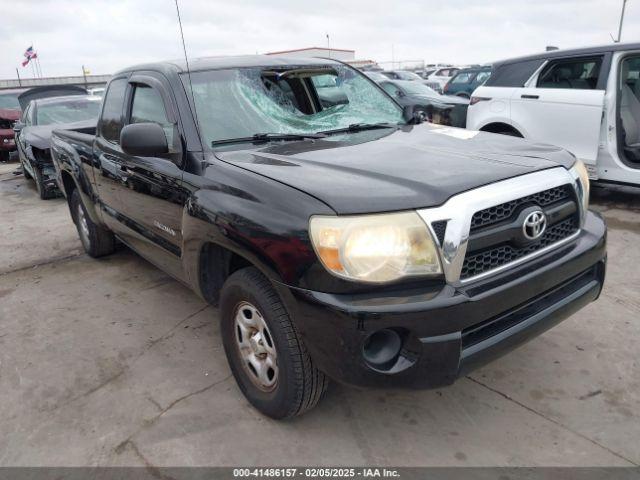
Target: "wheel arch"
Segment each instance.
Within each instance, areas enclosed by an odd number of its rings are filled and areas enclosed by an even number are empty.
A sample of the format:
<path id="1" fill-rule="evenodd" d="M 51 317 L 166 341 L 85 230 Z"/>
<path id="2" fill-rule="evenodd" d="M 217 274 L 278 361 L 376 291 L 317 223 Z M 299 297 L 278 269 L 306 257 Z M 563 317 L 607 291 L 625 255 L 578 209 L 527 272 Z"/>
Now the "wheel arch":
<path id="1" fill-rule="evenodd" d="M 492 122 L 483 126 L 478 130 L 485 132 L 493 133 L 510 135 L 522 138 L 524 138 L 523 133 L 519 129 L 512 125 L 507 123 L 501 122 Z"/>

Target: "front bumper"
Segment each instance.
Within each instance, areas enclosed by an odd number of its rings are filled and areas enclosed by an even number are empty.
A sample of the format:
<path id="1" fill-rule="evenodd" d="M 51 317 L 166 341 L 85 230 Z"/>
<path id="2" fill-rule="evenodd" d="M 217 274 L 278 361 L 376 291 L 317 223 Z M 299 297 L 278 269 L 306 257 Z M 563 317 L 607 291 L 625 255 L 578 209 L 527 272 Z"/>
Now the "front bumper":
<path id="1" fill-rule="evenodd" d="M 316 366 L 337 381 L 358 386 L 376 386 L 430 388 L 451 384 L 455 379 L 509 351 L 562 321 L 599 296 L 604 281 L 606 260 L 606 225 L 599 215 L 589 212 L 580 235 L 572 242 L 526 263 L 497 275 L 457 288 L 448 285 L 382 294 L 330 294 L 277 285 Z M 373 366 L 364 359 L 364 346 L 368 336 L 382 329 L 391 329 L 402 338 L 402 346 L 396 358 L 382 367 Z"/>

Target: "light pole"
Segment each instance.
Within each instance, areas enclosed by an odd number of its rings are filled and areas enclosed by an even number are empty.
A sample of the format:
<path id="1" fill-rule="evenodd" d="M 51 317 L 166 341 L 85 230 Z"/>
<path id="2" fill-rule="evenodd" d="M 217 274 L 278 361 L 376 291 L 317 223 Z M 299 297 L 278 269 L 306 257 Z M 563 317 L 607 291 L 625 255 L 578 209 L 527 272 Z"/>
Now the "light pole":
<path id="1" fill-rule="evenodd" d="M 618 34 L 617 38 L 616 43 L 619 43 L 621 40 L 621 35 L 624 17 L 627 0 L 623 0 L 622 8 L 619 25 Z"/>

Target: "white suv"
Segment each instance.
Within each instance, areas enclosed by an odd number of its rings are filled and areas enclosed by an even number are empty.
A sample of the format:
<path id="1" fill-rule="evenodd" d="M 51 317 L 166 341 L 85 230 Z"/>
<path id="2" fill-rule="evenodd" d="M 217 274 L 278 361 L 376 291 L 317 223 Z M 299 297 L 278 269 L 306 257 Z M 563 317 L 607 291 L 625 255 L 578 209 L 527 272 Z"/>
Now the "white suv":
<path id="1" fill-rule="evenodd" d="M 429 75 L 426 79 L 427 80 L 426 85 L 435 90 L 440 94 L 446 84 L 460 69 L 456 67 L 446 67 L 444 68 L 440 68 L 435 71 Z"/>
<path id="2" fill-rule="evenodd" d="M 474 91 L 468 111 L 467 128 L 511 135 L 560 146 L 570 151 L 586 163 L 592 178 L 604 182 L 640 185 L 640 43 L 634 44 L 613 44 L 608 46 L 549 52 L 495 63 L 491 79 Z"/>

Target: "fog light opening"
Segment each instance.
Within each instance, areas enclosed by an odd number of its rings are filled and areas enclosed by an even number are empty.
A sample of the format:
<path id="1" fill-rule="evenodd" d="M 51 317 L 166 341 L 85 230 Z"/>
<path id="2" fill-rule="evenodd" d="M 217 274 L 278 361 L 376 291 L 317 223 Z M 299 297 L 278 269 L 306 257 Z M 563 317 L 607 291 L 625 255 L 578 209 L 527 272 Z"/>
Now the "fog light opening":
<path id="1" fill-rule="evenodd" d="M 366 362 L 374 368 L 384 370 L 392 367 L 396 361 L 401 351 L 403 342 L 399 333 L 390 329 L 382 329 L 371 334 L 365 341 L 363 347 L 363 355 Z"/>

